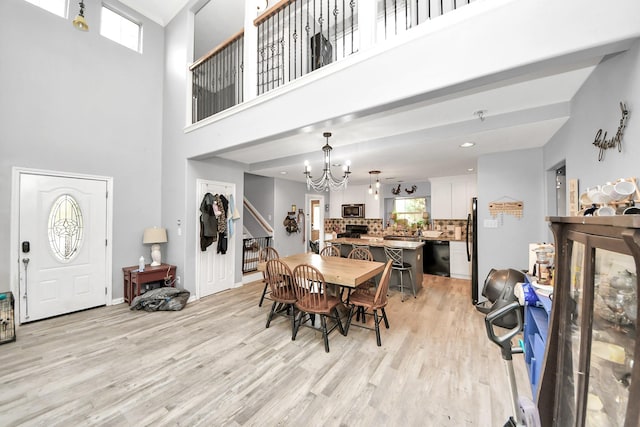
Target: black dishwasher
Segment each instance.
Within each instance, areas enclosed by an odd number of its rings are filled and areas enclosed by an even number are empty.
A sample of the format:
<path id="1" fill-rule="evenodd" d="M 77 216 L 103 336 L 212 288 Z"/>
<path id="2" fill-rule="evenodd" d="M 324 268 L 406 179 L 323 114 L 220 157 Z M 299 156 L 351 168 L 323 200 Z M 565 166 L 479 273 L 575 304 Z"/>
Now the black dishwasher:
<path id="1" fill-rule="evenodd" d="M 423 270 L 424 274 L 429 274 L 450 277 L 450 262 L 449 241 L 437 240 L 424 240 L 425 245 L 423 248 Z"/>

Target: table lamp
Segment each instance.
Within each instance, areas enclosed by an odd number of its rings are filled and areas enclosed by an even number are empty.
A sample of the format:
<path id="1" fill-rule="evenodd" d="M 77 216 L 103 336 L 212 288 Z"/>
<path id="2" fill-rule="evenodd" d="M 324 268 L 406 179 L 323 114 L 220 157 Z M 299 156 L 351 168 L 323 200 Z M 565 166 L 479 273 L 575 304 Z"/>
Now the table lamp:
<path id="1" fill-rule="evenodd" d="M 150 265 L 153 266 L 157 266 L 161 265 L 161 258 L 160 243 L 167 243 L 167 234 L 165 228 L 151 227 L 153 228 L 145 228 L 143 236 L 143 244 L 151 244 L 151 255 L 152 261 Z"/>

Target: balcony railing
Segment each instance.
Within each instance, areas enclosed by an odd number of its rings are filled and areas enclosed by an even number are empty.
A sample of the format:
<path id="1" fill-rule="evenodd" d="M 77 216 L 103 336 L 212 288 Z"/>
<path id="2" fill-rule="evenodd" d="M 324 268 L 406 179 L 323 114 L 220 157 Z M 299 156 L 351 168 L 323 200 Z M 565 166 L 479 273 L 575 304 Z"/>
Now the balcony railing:
<path id="1" fill-rule="evenodd" d="M 257 94 L 259 95 L 289 82 L 323 66 L 343 58 L 357 51 L 357 0 L 284 0 L 268 12 L 254 21 L 257 28 L 258 40 Z"/>
<path id="2" fill-rule="evenodd" d="M 190 66 L 192 74 L 192 122 L 194 123 L 244 101 L 243 85 L 244 77 L 243 73 L 244 69 L 243 57 L 244 53 L 244 31 L 241 31 L 214 49 Z"/>
<path id="3" fill-rule="evenodd" d="M 282 0 L 254 21 L 256 28 L 256 40 L 251 40 L 250 46 L 257 46 L 254 57 L 256 62 L 250 69 L 255 73 L 255 94 L 246 94 L 250 98 L 263 94 L 359 51 L 361 35 L 359 27 L 359 5 L 357 0 Z M 244 101 L 244 32 L 241 31 L 194 63 L 190 68 L 192 72 L 193 123 L 201 120 Z M 474 0 L 365 0 L 360 7 L 367 7 L 376 17 L 376 26 L 367 30 L 376 32 L 375 39 L 383 41 L 469 3 Z"/>

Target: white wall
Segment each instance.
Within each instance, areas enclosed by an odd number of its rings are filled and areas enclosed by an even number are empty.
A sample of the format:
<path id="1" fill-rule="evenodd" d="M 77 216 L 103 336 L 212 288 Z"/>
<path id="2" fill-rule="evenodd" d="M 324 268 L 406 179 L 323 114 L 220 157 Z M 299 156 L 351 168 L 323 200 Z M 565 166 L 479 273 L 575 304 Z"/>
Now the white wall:
<path id="1" fill-rule="evenodd" d="M 544 148 L 544 168 L 548 169 L 566 159 L 566 175 L 567 181 L 578 177 L 580 190 L 623 177 L 640 177 L 640 88 L 640 42 L 636 42 L 629 51 L 605 58 L 594 71 L 571 102 L 571 118 Z M 622 152 L 612 149 L 607 150 L 603 161 L 598 161 L 598 149 L 592 145 L 596 132 L 601 128 L 608 133 L 607 139 L 615 135 L 621 115 L 619 105 L 621 101 L 625 102 L 630 111 L 622 143 Z"/>
<path id="2" fill-rule="evenodd" d="M 162 28 L 116 1 L 110 3 L 140 20 L 144 28 L 144 51 L 142 55 L 99 35 L 100 0 L 86 0 L 85 14 L 91 31 L 82 32 L 75 29 L 71 22 L 77 11 L 77 3 L 71 2 L 70 19 L 61 18 L 22 0 L 1 0 L 0 5 L 0 80 L 2 87 L 0 100 L 0 226 L 0 291 L 9 290 L 9 230 L 11 199 L 11 168 L 15 166 L 113 177 L 113 298 L 123 298 L 122 267 L 136 265 L 141 254 L 149 259 L 149 248 L 142 244 L 142 232 L 145 227 L 163 224 L 161 214 L 162 193 L 160 183 L 161 174 L 163 49 L 164 37 Z M 170 232 L 167 247 L 171 249 L 175 235 Z M 176 261 L 163 253 L 165 262 Z"/>
<path id="3" fill-rule="evenodd" d="M 480 159 L 478 165 L 479 227 L 479 280 L 480 290 L 490 268 L 528 268 L 528 243 L 553 240 L 545 218 L 552 211 L 543 203 L 551 199 L 554 189 L 553 174 L 548 173 L 557 165 L 566 160 L 567 180 L 578 177 L 580 189 L 625 177 L 638 176 L 638 161 L 640 157 L 640 146 L 634 142 L 640 139 L 640 122 L 632 119 L 640 94 L 640 42 L 636 42 L 629 51 L 605 58 L 597 67 L 573 99 L 571 105 L 571 118 L 542 150 L 529 150 L 486 156 Z M 615 134 L 620 118 L 620 111 L 617 104 L 624 100 L 631 111 L 624 136 L 622 153 L 608 149 L 603 162 L 597 161 L 598 151 L 592 144 L 597 130 L 601 128 Z M 520 220 L 505 214 L 503 225 L 496 229 L 483 228 L 484 219 L 490 219 L 487 207 L 487 202 L 507 196 L 524 201 L 524 217 Z"/>
<path id="4" fill-rule="evenodd" d="M 479 286 L 480 292 L 490 268 L 501 269 L 512 268 L 521 270 L 528 269 L 529 243 L 538 242 L 546 235 L 543 200 L 544 188 L 543 155 L 541 148 L 500 153 L 481 157 L 478 162 L 478 256 Z M 524 206 L 522 219 L 508 214 L 498 215 L 498 228 L 485 228 L 485 220 L 493 220 L 488 207 L 489 203 L 494 201 L 522 201 Z"/>
<path id="5" fill-rule="evenodd" d="M 287 234 L 283 222 L 288 213 L 291 209 L 292 205 L 296 205 L 297 210 L 301 209 L 305 210 L 305 204 L 306 184 L 295 182 L 287 180 L 276 179 L 274 197 L 275 201 L 274 220 L 274 247 L 282 257 L 303 252 L 308 244 L 305 237 L 303 224 L 299 223 L 299 233 Z M 297 220 L 298 215 L 296 211 L 295 216 Z"/>

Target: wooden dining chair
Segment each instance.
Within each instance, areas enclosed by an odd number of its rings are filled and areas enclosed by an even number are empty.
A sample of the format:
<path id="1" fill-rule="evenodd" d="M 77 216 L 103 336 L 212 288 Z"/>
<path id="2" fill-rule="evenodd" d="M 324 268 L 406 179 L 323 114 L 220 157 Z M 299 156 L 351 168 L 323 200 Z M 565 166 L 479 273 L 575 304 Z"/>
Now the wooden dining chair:
<path id="1" fill-rule="evenodd" d="M 270 288 L 270 297 L 273 302 L 271 309 L 267 317 L 266 328 L 269 328 L 272 319 L 275 314 L 282 314 L 291 319 L 291 325 L 292 339 L 295 326 L 295 307 L 296 297 L 293 285 L 293 275 L 291 270 L 284 262 L 279 259 L 272 259 L 267 262 L 266 267 L 266 275 L 268 284 Z"/>
<path id="2" fill-rule="evenodd" d="M 352 324 L 352 319 L 353 315 L 359 312 L 362 314 L 362 325 L 353 322 L 353 326 L 376 330 L 376 335 L 377 345 L 381 347 L 381 340 L 379 326 L 380 322 L 384 320 L 385 326 L 389 330 L 389 323 L 386 315 L 385 308 L 388 302 L 387 296 L 392 267 L 392 260 L 386 262 L 378 288 L 352 293 L 349 304 L 350 307 L 345 330 L 345 335 Z M 366 327 L 366 315 L 373 315 L 374 321 L 374 328 Z M 380 314 L 377 313 L 380 309 Z"/>
<path id="3" fill-rule="evenodd" d="M 321 331 L 324 339 L 325 351 L 329 353 L 329 345 L 328 336 L 337 326 L 341 334 L 345 335 L 345 331 L 341 322 L 337 307 L 340 301 L 337 297 L 330 295 L 327 291 L 327 285 L 321 272 L 313 266 L 306 264 L 302 264 L 295 267 L 293 271 L 294 285 L 294 289 L 296 298 L 295 307 L 299 311 L 296 317 L 292 339 L 295 340 L 298 331 L 300 326 L 304 326 Z M 321 325 L 319 329 L 315 327 L 314 320 L 316 315 L 320 317 Z M 327 326 L 327 318 L 331 319 L 336 323 L 329 328 Z M 311 325 L 307 324 L 311 319 Z"/>
<path id="4" fill-rule="evenodd" d="M 278 252 L 272 247 L 266 246 L 268 247 L 261 248 L 259 252 L 258 263 L 267 262 L 270 260 L 279 258 Z M 263 273 L 263 281 L 264 285 L 262 293 L 260 299 L 259 303 L 259 307 L 261 307 L 266 296 L 269 292 L 269 286 L 266 275 L 266 269 Z"/>
<path id="5" fill-rule="evenodd" d="M 332 245 L 328 245 L 330 246 L 326 246 L 321 250 L 320 255 L 323 256 L 330 256 L 339 257 L 341 256 L 340 249 L 338 246 Z"/>
<path id="6" fill-rule="evenodd" d="M 351 251 L 346 258 L 353 259 L 363 260 L 370 261 L 374 261 L 373 255 L 369 249 L 362 246 L 358 246 L 351 250 Z M 348 305 L 350 297 L 353 292 L 368 291 L 372 287 L 377 287 L 375 279 L 371 279 L 359 285 L 353 290 L 349 289 L 349 291 L 346 299 L 347 300 L 343 299 Z M 357 314 L 357 319 L 359 319 L 360 313 Z"/>

